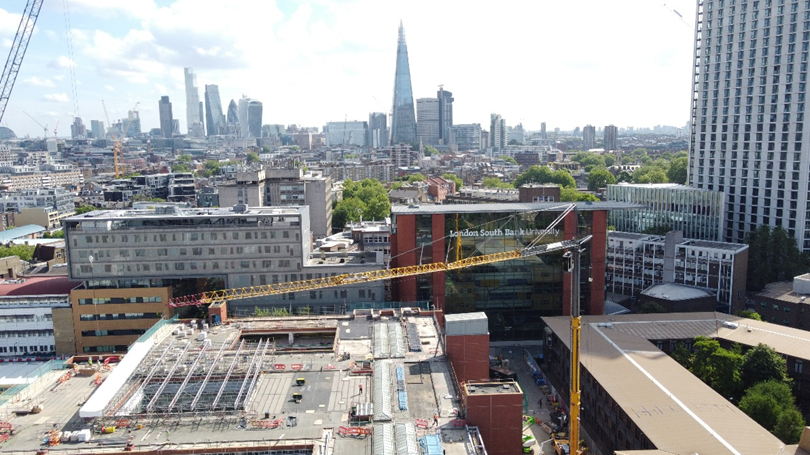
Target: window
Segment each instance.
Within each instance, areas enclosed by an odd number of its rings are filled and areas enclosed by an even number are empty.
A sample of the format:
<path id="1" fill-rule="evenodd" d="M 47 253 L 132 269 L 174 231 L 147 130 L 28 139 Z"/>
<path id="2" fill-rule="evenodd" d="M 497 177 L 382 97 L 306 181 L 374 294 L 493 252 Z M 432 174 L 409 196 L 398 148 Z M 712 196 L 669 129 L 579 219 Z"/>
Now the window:
<path id="1" fill-rule="evenodd" d="M 799 359 L 795 359 L 794 364 L 794 372 L 798 374 L 802 374 L 803 372 L 803 360 Z"/>

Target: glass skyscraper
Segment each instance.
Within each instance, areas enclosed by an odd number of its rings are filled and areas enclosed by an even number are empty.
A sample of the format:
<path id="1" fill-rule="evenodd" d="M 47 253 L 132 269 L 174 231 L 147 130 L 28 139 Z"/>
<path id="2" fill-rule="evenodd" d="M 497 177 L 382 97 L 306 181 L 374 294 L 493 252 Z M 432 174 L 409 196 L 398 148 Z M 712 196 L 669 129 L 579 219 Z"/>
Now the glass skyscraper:
<path id="1" fill-rule="evenodd" d="M 393 145 L 401 143 L 410 144 L 417 143 L 415 112 L 407 49 L 403 25 L 400 23 L 399 29 L 395 79 L 392 115 L 392 132 L 391 139 Z"/>
<path id="2" fill-rule="evenodd" d="M 207 136 L 213 136 L 225 133 L 224 128 L 225 130 L 221 101 L 217 85 L 205 85 L 205 108 L 206 126 Z"/>

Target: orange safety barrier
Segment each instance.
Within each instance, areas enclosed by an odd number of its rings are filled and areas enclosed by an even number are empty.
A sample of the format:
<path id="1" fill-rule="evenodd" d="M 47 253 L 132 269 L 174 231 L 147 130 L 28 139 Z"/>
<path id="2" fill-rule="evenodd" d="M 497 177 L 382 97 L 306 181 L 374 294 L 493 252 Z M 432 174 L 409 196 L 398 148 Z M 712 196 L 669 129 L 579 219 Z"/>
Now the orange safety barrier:
<path id="1" fill-rule="evenodd" d="M 351 427 L 339 426 L 339 434 L 342 436 L 365 436 L 370 435 L 372 431 L 371 428 L 357 427 Z"/>
<path id="2" fill-rule="evenodd" d="M 13 429 L 13 424 L 8 422 L 0 422 L 0 430 L 9 430 Z"/>
<path id="3" fill-rule="evenodd" d="M 417 419 L 419 418 L 415 419 L 415 426 L 418 427 L 423 428 L 427 428 L 429 427 L 429 423 L 427 419 Z"/>
<path id="4" fill-rule="evenodd" d="M 461 427 L 466 426 L 466 420 L 457 418 L 457 419 L 452 420 L 452 426 L 457 427 Z"/>
<path id="5" fill-rule="evenodd" d="M 115 426 L 120 428 L 123 427 L 129 427 L 131 424 L 131 420 L 127 419 L 120 419 L 115 421 Z"/>
<path id="6" fill-rule="evenodd" d="M 278 427 L 281 423 L 281 419 L 277 419 L 275 420 L 256 420 L 251 422 L 253 426 L 265 429 L 273 429 Z"/>
<path id="7" fill-rule="evenodd" d="M 292 364 L 291 367 L 292 370 L 299 370 L 303 369 L 303 364 Z"/>
<path id="8" fill-rule="evenodd" d="M 4 442 L 8 440 L 10 437 L 10 435 L 8 434 L 0 434 L 0 442 Z"/>
<path id="9" fill-rule="evenodd" d="M 324 370 L 334 370 L 336 368 L 335 365 L 333 365 L 329 364 L 324 367 Z"/>
<path id="10" fill-rule="evenodd" d="M 284 370 L 286 369 L 286 365 L 284 364 L 275 364 L 274 367 L 275 370 Z"/>
<path id="11" fill-rule="evenodd" d="M 66 373 L 60 377 L 59 382 L 60 383 L 62 383 L 70 379 L 71 377 L 71 372 L 68 372 Z"/>

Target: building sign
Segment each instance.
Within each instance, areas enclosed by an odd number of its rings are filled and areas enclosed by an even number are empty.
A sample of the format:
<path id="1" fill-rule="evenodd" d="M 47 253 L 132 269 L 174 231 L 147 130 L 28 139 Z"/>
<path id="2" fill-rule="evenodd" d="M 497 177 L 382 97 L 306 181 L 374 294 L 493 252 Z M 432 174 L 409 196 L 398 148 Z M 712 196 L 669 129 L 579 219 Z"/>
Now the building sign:
<path id="1" fill-rule="evenodd" d="M 557 229 L 503 229 L 485 230 L 487 229 L 473 230 L 466 229 L 464 230 L 456 231 L 450 230 L 450 237 L 454 238 L 459 236 L 464 237 L 500 237 L 523 236 L 531 236 L 548 235 L 557 236 L 561 230 Z"/>

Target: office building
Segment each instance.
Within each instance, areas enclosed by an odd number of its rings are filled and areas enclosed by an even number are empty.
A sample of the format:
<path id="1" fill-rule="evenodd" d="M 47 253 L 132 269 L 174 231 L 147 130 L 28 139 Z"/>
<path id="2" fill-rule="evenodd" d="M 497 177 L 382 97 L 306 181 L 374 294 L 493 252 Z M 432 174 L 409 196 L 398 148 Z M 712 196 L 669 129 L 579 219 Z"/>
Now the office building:
<path id="1" fill-rule="evenodd" d="M 766 285 L 764 289 L 751 298 L 751 309 L 759 313 L 764 321 L 805 330 L 810 330 L 810 302 L 808 298 L 810 294 L 810 273 L 795 277 L 790 281 L 777 282 Z M 810 399 L 810 389 L 804 393 Z"/>
<path id="2" fill-rule="evenodd" d="M 735 5 L 713 1 L 697 3 L 696 32 L 692 111 L 689 184 L 701 189 L 725 192 L 727 196 L 725 210 L 727 214 L 722 234 L 726 241 L 743 242 L 746 233 L 760 225 L 781 226 L 796 240 L 800 249 L 810 252 L 810 214 L 807 206 L 810 202 L 807 185 L 810 144 L 803 138 L 808 54 L 808 39 L 806 17 L 810 12 L 810 6 L 805 2 L 748 2 Z"/>
<path id="3" fill-rule="evenodd" d="M 328 122 L 324 127 L 324 133 L 327 146 L 353 146 L 362 147 L 366 146 L 366 139 L 368 135 L 369 127 L 368 122 L 360 121 L 338 121 L 336 122 Z"/>
<path id="4" fill-rule="evenodd" d="M 225 122 L 223 114 L 218 85 L 205 85 L 205 105 L 206 131 L 208 136 L 214 136 L 222 134 L 225 134 Z"/>
<path id="5" fill-rule="evenodd" d="M 439 142 L 439 98 L 420 98 L 416 100 L 417 116 L 417 142 L 426 145 L 437 145 Z"/>
<path id="6" fill-rule="evenodd" d="M 613 125 L 609 125 L 604 128 L 604 132 L 603 147 L 605 151 L 613 151 L 618 149 L 618 128 Z"/>
<path id="7" fill-rule="evenodd" d="M 292 206 L 309 205 L 309 216 L 312 233 L 316 239 L 327 237 L 332 234 L 332 178 L 317 172 L 303 173 L 301 169 L 261 169 L 246 169 L 236 173 L 234 182 L 219 185 L 219 199 L 222 206 L 226 207 L 242 204 L 252 207 Z"/>
<path id="8" fill-rule="evenodd" d="M 543 139 L 543 140 L 548 139 L 546 128 L 546 123 L 544 122 L 541 123 L 540 138 Z"/>
<path id="9" fill-rule="evenodd" d="M 163 138 L 170 138 L 173 136 L 174 128 L 174 124 L 172 110 L 172 105 L 168 96 L 162 96 L 159 102 L 159 111 L 160 127 Z"/>
<path id="10" fill-rule="evenodd" d="M 453 103 L 454 99 L 451 92 L 444 90 L 442 85 L 436 95 L 439 102 L 439 144 L 444 145 L 450 145 L 450 130 L 453 125 Z"/>
<path id="11" fill-rule="evenodd" d="M 399 25 L 396 67 L 392 113 L 391 136 L 391 144 L 396 145 L 401 143 L 408 144 L 413 144 L 417 142 L 416 120 L 407 48 L 403 24 Z"/>
<path id="12" fill-rule="evenodd" d="M 61 224 L 61 220 L 75 213 L 75 205 L 73 201 L 73 194 L 61 187 L 51 188 L 32 188 L 0 193 L 0 212 L 15 212 L 15 223 L 22 225 L 35 224 L 48 229 L 58 228 Z"/>
<path id="13" fill-rule="evenodd" d="M 586 234 L 593 235 L 582 256 L 582 268 L 592 280 L 581 287 L 583 314 L 603 314 L 607 212 L 634 208 L 633 204 L 615 203 L 601 203 L 577 204 L 577 216 L 569 212 L 557 226 L 548 228 L 566 206 L 558 203 L 503 203 L 483 204 L 392 206 L 391 268 L 448 261 L 479 255 L 520 250 L 537 240 L 542 244 L 580 237 Z M 401 301 L 429 301 L 447 314 L 484 311 L 489 319 L 489 331 L 493 339 L 529 339 L 542 330 L 541 315 L 570 314 L 570 275 L 565 272 L 561 252 L 532 256 L 456 271 L 441 272 L 392 281 L 392 289 Z M 460 237 L 460 249 L 456 241 Z"/>
<path id="14" fill-rule="evenodd" d="M 72 139 L 77 140 L 87 139 L 87 133 L 85 125 L 80 117 L 74 117 L 73 123 L 71 125 L 71 135 Z"/>
<path id="15" fill-rule="evenodd" d="M 388 153 L 391 161 L 395 168 L 410 167 L 417 165 L 421 156 L 419 150 L 414 150 L 408 143 L 403 145 L 394 145 L 382 151 Z"/>
<path id="16" fill-rule="evenodd" d="M 595 127 L 589 124 L 584 127 L 582 131 L 583 141 L 583 149 L 587 151 L 587 150 L 595 148 L 596 144 L 596 132 Z"/>
<path id="17" fill-rule="evenodd" d="M 248 137 L 259 138 L 261 137 L 262 118 L 263 112 L 263 106 L 261 102 L 257 100 L 250 100 L 247 107 L 247 123 Z"/>
<path id="18" fill-rule="evenodd" d="M 463 151 L 478 150 L 482 149 L 482 132 L 481 125 L 476 123 L 477 124 L 464 124 L 454 125 L 450 127 L 450 144 L 453 149 L 457 151 Z"/>
<path id="19" fill-rule="evenodd" d="M 196 77 L 192 68 L 185 67 L 184 72 L 187 122 L 188 134 L 193 137 L 198 137 L 202 131 L 202 120 L 199 109 L 199 91 L 197 86 Z"/>
<path id="20" fill-rule="evenodd" d="M 119 122 L 124 125 L 126 137 L 140 137 L 141 133 L 141 123 L 138 111 L 128 111 L 128 115 L 127 119 L 123 119 Z"/>
<path id="21" fill-rule="evenodd" d="M 228 107 L 226 119 L 226 130 L 225 134 L 236 136 L 241 136 L 241 129 L 239 119 L 239 112 L 238 107 L 236 101 L 232 99 L 229 104 Z"/>
<path id="22" fill-rule="evenodd" d="M 104 128 L 104 122 L 97 120 L 91 120 L 91 133 L 94 138 L 99 139 L 106 139 L 106 132 Z"/>
<path id="23" fill-rule="evenodd" d="M 366 146 L 376 149 L 382 148 L 388 146 L 388 139 L 387 116 L 385 113 L 377 112 L 369 113 L 368 132 L 368 137 L 366 141 Z"/>
<path id="24" fill-rule="evenodd" d="M 507 144 L 507 134 L 505 121 L 499 114 L 491 113 L 490 134 L 490 146 L 492 149 L 494 155 L 503 150 L 504 150 Z"/>
<path id="25" fill-rule="evenodd" d="M 709 292 L 716 297 L 716 304 L 709 309 L 734 314 L 745 308 L 748 261 L 748 245 L 685 239 L 681 231 L 671 231 L 664 236 L 610 231 L 608 237 L 606 276 L 606 292 L 635 297 L 635 301 L 631 310 L 639 311 L 638 299 L 645 290 L 657 284 L 670 283 L 692 287 Z M 680 309 L 675 306 L 670 311 L 689 311 L 689 307 Z M 677 300 L 677 295 L 669 295 L 672 299 Z"/>
<path id="26" fill-rule="evenodd" d="M 608 185 L 606 196 L 607 201 L 635 203 L 644 207 L 639 210 L 610 212 L 609 223 L 619 231 L 641 233 L 652 230 L 681 230 L 686 238 L 713 241 L 721 241 L 724 216 L 724 205 L 725 195 L 720 192 L 699 189 L 677 184 L 622 184 Z"/>

